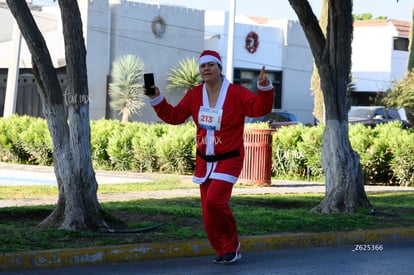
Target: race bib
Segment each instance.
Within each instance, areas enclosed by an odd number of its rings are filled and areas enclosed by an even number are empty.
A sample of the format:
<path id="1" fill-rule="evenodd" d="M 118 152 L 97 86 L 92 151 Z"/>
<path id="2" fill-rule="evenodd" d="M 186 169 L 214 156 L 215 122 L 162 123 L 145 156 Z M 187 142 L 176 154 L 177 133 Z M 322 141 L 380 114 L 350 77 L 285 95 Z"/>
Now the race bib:
<path id="1" fill-rule="evenodd" d="M 198 118 L 199 126 L 202 128 L 214 130 L 220 130 L 221 126 L 222 116 L 223 109 L 216 109 L 203 106 L 201 106 L 199 111 Z"/>

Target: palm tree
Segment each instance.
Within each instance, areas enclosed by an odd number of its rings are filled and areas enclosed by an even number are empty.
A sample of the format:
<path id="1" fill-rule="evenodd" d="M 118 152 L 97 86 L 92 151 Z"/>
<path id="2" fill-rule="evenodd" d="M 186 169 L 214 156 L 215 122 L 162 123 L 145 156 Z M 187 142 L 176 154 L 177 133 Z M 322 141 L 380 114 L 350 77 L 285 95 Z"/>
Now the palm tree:
<path id="1" fill-rule="evenodd" d="M 144 104 L 143 101 L 143 84 L 144 62 L 139 58 L 133 55 L 126 55 L 114 60 L 111 73 L 112 81 L 109 85 L 110 107 L 111 109 L 119 112 L 122 116 L 122 122 L 124 123 L 128 122 L 131 115 L 139 113 Z"/>
<path id="2" fill-rule="evenodd" d="M 167 89 L 171 90 L 178 89 L 182 89 L 186 91 L 200 84 L 202 79 L 199 72 L 197 59 L 193 58 L 189 58 L 180 61 L 178 66 L 172 68 L 168 78 L 167 79 L 169 82 Z"/>

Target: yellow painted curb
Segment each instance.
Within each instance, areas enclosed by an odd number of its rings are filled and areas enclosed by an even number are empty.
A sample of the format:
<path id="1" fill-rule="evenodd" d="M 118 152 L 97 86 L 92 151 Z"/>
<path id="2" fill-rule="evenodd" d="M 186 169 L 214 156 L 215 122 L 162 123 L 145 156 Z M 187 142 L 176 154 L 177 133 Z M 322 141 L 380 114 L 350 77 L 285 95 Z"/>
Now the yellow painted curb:
<path id="1" fill-rule="evenodd" d="M 63 267 L 75 265 L 77 266 L 87 264 L 98 264 L 110 262 L 113 263 L 118 262 L 139 261 L 164 258 L 207 255 L 214 253 L 209 244 L 206 240 L 190 240 L 192 241 L 164 243 L 152 243 L 131 245 L 109 246 L 74 249 L 48 250 L 14 253 L 5 253 L 0 256 L 0 271 L 4 271 L 16 269 L 23 269 L 46 268 Z"/>
<path id="2" fill-rule="evenodd" d="M 345 244 L 368 244 L 414 238 L 414 227 L 407 227 L 405 228 L 379 229 L 373 230 L 365 230 L 346 232 L 335 232 L 313 233 L 291 233 L 263 236 L 251 236 L 242 238 L 242 245 L 243 251 L 255 251 L 299 247 L 303 248 L 308 247 L 325 246 L 329 246 Z"/>
<path id="3" fill-rule="evenodd" d="M 215 255 L 207 240 L 190 240 L 167 243 L 150 243 L 131 245 L 110 246 L 87 248 L 72 249 L 50 250 L 15 253 L 4 253 L 0 255 L 0 271 L 24 269 L 51 268 L 95 264 L 150 260 L 166 258 L 211 255 Z M 249 236 L 240 238 L 242 251 L 254 251 L 289 248 L 302 247 L 330 246 L 344 244 L 376 244 L 384 242 L 414 238 L 414 227 L 408 227 L 406 228 L 399 228 L 345 232 L 305 233 L 293 233 L 279 234 L 264 236 Z"/>

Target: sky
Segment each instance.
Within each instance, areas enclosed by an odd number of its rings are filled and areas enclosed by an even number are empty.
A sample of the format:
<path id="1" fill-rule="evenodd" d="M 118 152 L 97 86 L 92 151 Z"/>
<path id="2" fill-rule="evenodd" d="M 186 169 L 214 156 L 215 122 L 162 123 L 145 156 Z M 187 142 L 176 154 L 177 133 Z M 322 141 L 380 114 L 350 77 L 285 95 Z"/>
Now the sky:
<path id="1" fill-rule="evenodd" d="M 394 19 L 408 21 L 412 22 L 412 13 L 414 6 L 414 0 L 400 0 L 397 4 L 397 0 L 353 0 L 353 14 L 371 13 L 373 17 L 386 16 L 390 19 Z M 297 17 L 287 0 L 236 0 L 236 14 L 242 14 L 252 16 L 257 16 L 282 19 L 290 19 L 297 20 Z M 191 8 L 210 10 L 229 10 L 230 6 L 230 0 L 159 0 L 158 3 L 165 3 L 181 5 Z M 321 7 L 322 0 L 309 0 L 310 3 L 316 15 L 319 16 Z M 154 2 L 154 0 L 139 0 L 139 2 Z"/>
<path id="2" fill-rule="evenodd" d="M 397 4 L 397 0 L 353 0 L 353 14 L 371 13 L 374 18 L 380 16 L 386 16 L 390 19 L 408 21 L 412 22 L 412 14 L 414 6 L 414 0 L 399 0 Z M 287 0 L 236 0 L 236 14 L 282 19 L 288 19 L 297 20 L 296 15 Z M 130 0 L 140 2 L 148 2 L 164 4 L 170 4 L 184 6 L 190 8 L 208 10 L 224 10 L 228 11 L 230 7 L 230 0 L 160 0 L 156 1 L 152 0 Z M 322 0 L 309 0 L 316 16 L 319 16 L 321 7 Z M 53 4 L 53 0 L 33 0 L 34 4 L 45 5 Z"/>

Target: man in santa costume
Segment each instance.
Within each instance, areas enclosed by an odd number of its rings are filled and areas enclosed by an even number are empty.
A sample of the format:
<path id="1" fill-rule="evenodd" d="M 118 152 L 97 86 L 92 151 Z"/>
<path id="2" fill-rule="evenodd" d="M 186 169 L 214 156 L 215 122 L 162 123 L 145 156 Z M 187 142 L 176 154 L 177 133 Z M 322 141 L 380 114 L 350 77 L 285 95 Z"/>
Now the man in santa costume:
<path id="1" fill-rule="evenodd" d="M 216 52 L 211 50 L 205 50 L 200 55 L 198 64 L 200 73 L 203 83 L 189 90 L 176 106 L 171 106 L 160 92 L 157 86 L 153 86 L 155 94 L 149 95 L 151 104 L 159 117 L 165 122 L 171 124 L 183 124 L 191 115 L 197 128 L 196 137 L 196 143 L 197 151 L 195 172 L 192 180 L 200 186 L 201 204 L 205 230 L 210 243 L 215 250 L 217 255 L 213 262 L 218 263 L 230 263 L 238 261 L 241 257 L 237 228 L 235 219 L 229 205 L 233 186 L 237 181 L 243 166 L 244 153 L 243 138 L 245 116 L 256 117 L 265 115 L 272 110 L 274 98 L 274 89 L 272 83 L 264 74 L 264 67 L 262 67 L 257 83 L 258 95 L 242 86 L 230 83 L 222 74 L 222 63 L 220 55 Z"/>

